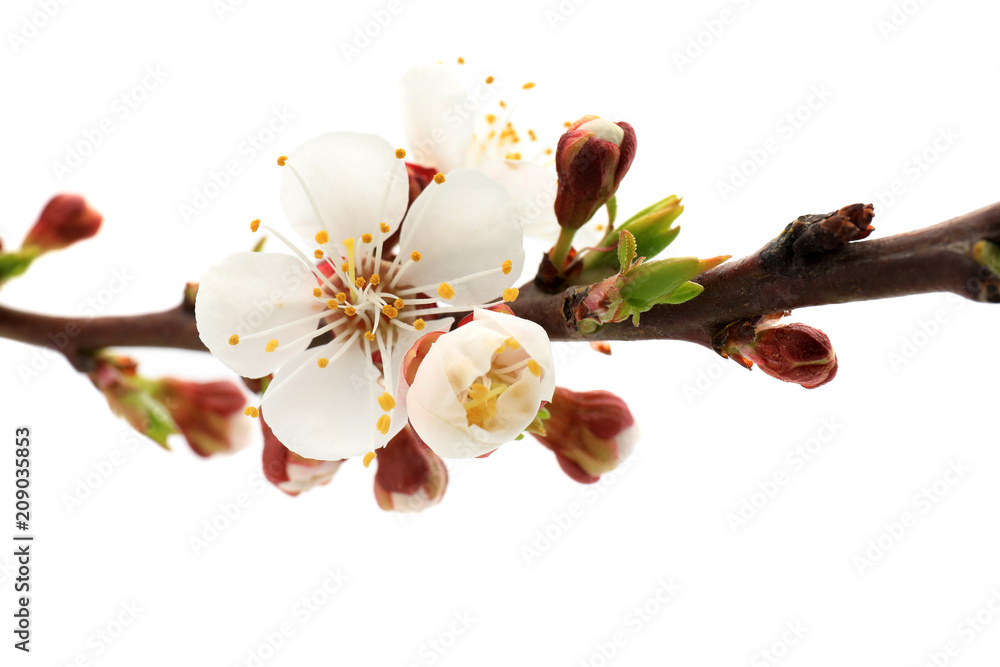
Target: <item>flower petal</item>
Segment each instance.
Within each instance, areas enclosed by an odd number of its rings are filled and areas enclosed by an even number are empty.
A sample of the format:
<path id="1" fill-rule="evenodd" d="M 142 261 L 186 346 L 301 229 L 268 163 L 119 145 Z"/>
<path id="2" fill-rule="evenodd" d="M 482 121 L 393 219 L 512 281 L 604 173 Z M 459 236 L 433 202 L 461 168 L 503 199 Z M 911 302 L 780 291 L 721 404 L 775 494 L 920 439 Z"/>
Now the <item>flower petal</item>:
<path id="1" fill-rule="evenodd" d="M 400 246 L 404 257 L 417 250 L 424 258 L 407 269 L 406 280 L 409 284 L 420 285 L 450 282 L 456 292 L 450 303 L 456 305 L 479 305 L 496 298 L 519 276 L 523 268 L 524 254 L 519 214 L 504 189 L 478 171 L 457 170 L 450 173 L 444 183 L 429 185 L 413 203 L 404 222 Z M 499 271 L 465 282 L 455 283 L 461 277 L 491 269 L 497 269 L 507 260 L 512 260 L 512 271 L 506 275 Z"/>
<path id="2" fill-rule="evenodd" d="M 322 307 L 311 294 L 317 282 L 310 269 L 295 257 L 283 254 L 242 252 L 231 255 L 221 263 L 208 269 L 200 283 L 194 309 L 200 338 L 213 355 L 237 373 L 251 378 L 264 377 L 309 346 L 307 340 L 293 346 L 280 343 L 297 339 L 316 329 L 319 324 Z M 316 313 L 316 319 L 291 325 L 266 338 L 246 340 L 232 346 L 228 341 L 233 334 L 243 337 L 307 317 L 311 313 Z M 272 352 L 266 352 L 265 347 L 271 337 L 279 341 L 279 347 Z"/>
<path id="3" fill-rule="evenodd" d="M 306 351 L 280 369 L 263 397 L 261 408 L 275 436 L 290 450 L 306 458 L 321 460 L 333 460 L 359 456 L 385 444 L 406 422 L 397 418 L 396 430 L 383 437 L 376 429 L 377 419 L 382 413 L 375 399 L 383 390 L 377 381 L 381 375 L 355 340 L 344 353 L 323 369 L 316 362 L 321 358 L 332 359 L 343 346 L 344 342 L 335 340 L 326 345 Z"/>
<path id="4" fill-rule="evenodd" d="M 519 213 L 524 235 L 539 238 L 556 238 L 560 229 L 554 211 L 554 205 L 556 190 L 556 178 L 554 172 L 539 164 L 524 160 L 492 160 L 476 168 L 506 189 Z"/>
<path id="5" fill-rule="evenodd" d="M 529 355 L 541 366 L 543 371 L 540 386 L 540 399 L 546 401 L 551 400 L 555 389 L 555 367 L 552 354 L 551 343 L 545 330 L 535 322 L 508 314 L 484 309 L 477 309 L 474 313 L 474 320 L 491 322 L 498 326 L 510 336 L 516 339 Z"/>
<path id="6" fill-rule="evenodd" d="M 366 232 L 378 235 L 379 222 L 386 222 L 393 232 L 405 213 L 408 201 L 409 184 L 404 162 L 396 157 L 392 145 L 376 135 L 344 132 L 324 134 L 297 147 L 288 156 L 283 175 L 281 201 L 290 224 L 311 247 L 316 233 L 324 229 L 335 244 L 346 238 L 355 238 Z"/>
<path id="7" fill-rule="evenodd" d="M 403 124 L 410 148 L 410 160 L 420 165 L 436 167 L 440 171 L 446 173 L 454 169 L 463 167 L 473 139 L 473 109 L 467 108 L 476 103 L 456 76 L 446 67 L 440 64 L 414 66 L 404 74 L 400 82 L 400 96 Z"/>

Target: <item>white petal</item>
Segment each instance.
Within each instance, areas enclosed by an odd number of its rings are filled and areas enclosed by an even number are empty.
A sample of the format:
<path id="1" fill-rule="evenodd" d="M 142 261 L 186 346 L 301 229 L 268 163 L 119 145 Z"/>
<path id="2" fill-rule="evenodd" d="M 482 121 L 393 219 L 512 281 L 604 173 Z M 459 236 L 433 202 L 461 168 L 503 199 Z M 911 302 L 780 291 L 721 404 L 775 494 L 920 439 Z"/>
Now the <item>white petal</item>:
<path id="1" fill-rule="evenodd" d="M 195 306 L 196 320 L 201 340 L 216 358 L 241 375 L 252 378 L 265 376 L 306 348 L 308 340 L 293 346 L 280 344 L 292 341 L 316 329 L 320 322 L 319 312 L 324 309 L 311 294 L 318 283 L 310 269 L 295 257 L 283 254 L 242 252 L 231 255 L 220 264 L 209 268 L 200 283 Z M 229 345 L 229 338 L 233 333 L 241 337 L 306 317 L 311 313 L 317 313 L 316 319 L 290 326 L 272 335 Z M 269 353 L 264 350 L 270 338 L 279 340 L 279 348 Z"/>
<path id="2" fill-rule="evenodd" d="M 409 187 L 404 161 L 395 157 L 394 147 L 376 135 L 343 132 L 324 134 L 297 147 L 289 155 L 283 174 L 281 201 L 289 222 L 309 246 L 313 246 L 316 233 L 321 230 L 327 231 L 332 242 L 337 243 L 347 238 L 355 238 L 366 232 L 378 235 L 379 222 L 386 222 L 394 232 L 407 208 Z"/>
<path id="3" fill-rule="evenodd" d="M 454 284 L 455 296 L 449 303 L 460 306 L 482 304 L 499 297 L 521 273 L 524 260 L 520 216 L 504 189 L 481 173 L 469 170 L 457 170 L 450 173 L 443 184 L 430 184 L 413 203 L 403 224 L 401 251 L 404 258 L 414 250 L 420 252 L 424 259 L 406 269 L 405 279 L 411 286 L 451 282 L 463 276 L 500 267 L 505 260 L 512 260 L 513 270 L 507 276 L 499 271 L 466 282 Z"/>
<path id="4" fill-rule="evenodd" d="M 481 165 L 478 169 L 503 187 L 508 193 L 519 212 L 524 235 L 538 238 L 557 238 L 560 229 L 554 211 L 554 206 L 557 184 L 554 172 L 539 164 L 523 160 L 494 160 Z"/>
<path id="5" fill-rule="evenodd" d="M 540 400 L 550 401 L 553 395 L 555 386 L 555 368 L 550 341 L 544 329 L 535 322 L 507 314 L 478 308 L 474 313 L 474 320 L 494 323 L 510 336 L 516 339 L 529 355 L 541 366 L 543 371 L 539 391 Z"/>
<path id="6" fill-rule="evenodd" d="M 275 436 L 289 449 L 303 457 L 322 460 L 333 460 L 365 455 L 374 448 L 384 446 L 390 436 L 382 436 L 376 429 L 377 418 L 383 414 L 375 399 L 384 390 L 376 384 L 379 375 L 356 339 L 344 354 L 322 369 L 317 364 L 319 357 L 332 358 L 343 345 L 335 340 L 327 345 L 306 351 L 283 367 L 275 376 L 262 401 L 262 411 Z"/>
<path id="7" fill-rule="evenodd" d="M 473 138 L 473 117 L 476 101 L 452 72 L 441 64 L 414 66 L 404 74 L 400 83 L 400 96 L 404 129 L 410 147 L 408 158 L 411 162 L 435 168 L 446 173 L 453 169 L 463 167 Z"/>

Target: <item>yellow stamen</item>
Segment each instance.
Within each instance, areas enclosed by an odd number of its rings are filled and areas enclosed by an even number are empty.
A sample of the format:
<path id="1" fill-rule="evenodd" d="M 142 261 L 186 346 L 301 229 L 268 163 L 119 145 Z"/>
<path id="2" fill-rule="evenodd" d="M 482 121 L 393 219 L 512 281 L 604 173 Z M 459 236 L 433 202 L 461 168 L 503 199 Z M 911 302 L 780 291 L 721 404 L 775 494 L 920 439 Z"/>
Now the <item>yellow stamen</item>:
<path id="1" fill-rule="evenodd" d="M 540 377 L 542 373 L 542 369 L 539 363 L 533 359 L 528 360 L 528 368 L 532 375 L 536 377 Z"/>
<path id="2" fill-rule="evenodd" d="M 447 300 L 452 298 L 456 295 L 453 287 L 447 283 L 443 281 L 440 285 L 437 291 L 440 297 Z"/>
<path id="3" fill-rule="evenodd" d="M 457 60 L 458 64 L 464 64 L 465 62 L 464 58 L 459 56 Z"/>
<path id="4" fill-rule="evenodd" d="M 277 162 L 278 166 L 285 166 L 287 160 L 287 156 L 282 155 L 277 158 Z"/>
<path id="5" fill-rule="evenodd" d="M 373 239 L 373 238 L 372 234 L 368 233 L 364 233 L 361 238 L 362 242 L 366 244 L 371 243 Z"/>
<path id="6" fill-rule="evenodd" d="M 380 222 L 380 230 L 383 234 L 388 233 L 389 233 L 390 229 L 390 227 L 388 224 L 384 222 Z"/>
<path id="7" fill-rule="evenodd" d="M 393 396 L 392 396 L 387 392 L 383 392 L 377 399 L 378 404 L 384 412 L 389 412 L 396 407 L 396 402 Z"/>
<path id="8" fill-rule="evenodd" d="M 349 317 L 353 317 L 356 313 L 356 308 L 353 306 L 347 306 L 344 310 L 345 315 Z"/>
<path id="9" fill-rule="evenodd" d="M 273 352 L 279 345 L 278 339 L 272 339 L 266 344 L 265 348 L 266 352 Z"/>
<path id="10" fill-rule="evenodd" d="M 551 147 L 547 147 L 544 152 L 545 152 L 546 155 L 548 155 L 552 154 L 553 151 Z"/>
<path id="11" fill-rule="evenodd" d="M 534 88 L 536 84 L 533 82 L 528 82 L 524 84 L 523 83 L 522 89 L 527 90 Z"/>
<path id="12" fill-rule="evenodd" d="M 491 75 L 486 77 L 485 82 L 487 84 L 492 84 L 494 81 L 495 80 L 493 76 Z"/>
<path id="13" fill-rule="evenodd" d="M 256 232 L 258 230 L 260 223 L 260 219 L 255 219 L 250 223 L 250 227 L 252 232 Z"/>
<path id="14" fill-rule="evenodd" d="M 327 358 L 321 358 L 317 360 L 317 364 L 319 368 L 325 368 L 327 367 L 329 363 L 329 359 Z"/>
<path id="15" fill-rule="evenodd" d="M 505 345 L 512 350 L 516 350 L 521 347 L 518 341 L 512 337 L 505 340 Z"/>
<path id="16" fill-rule="evenodd" d="M 318 259 L 321 259 L 324 255 L 324 253 L 322 249 L 316 249 L 314 252 L 314 257 Z"/>
<path id="17" fill-rule="evenodd" d="M 317 298 L 319 298 L 323 295 L 322 289 L 318 288 L 314 288 L 312 291 L 313 296 Z"/>
<path id="18" fill-rule="evenodd" d="M 413 322 L 413 326 L 417 331 L 421 331 L 425 328 L 426 324 L 422 318 L 419 318 Z"/>
<path id="19" fill-rule="evenodd" d="M 239 336 L 235 334 L 234 334 L 229 337 L 228 341 L 229 345 L 237 345 L 240 341 Z"/>
<path id="20" fill-rule="evenodd" d="M 360 276 L 359 276 L 355 279 L 354 283 L 356 287 L 360 289 L 364 287 L 366 283 L 365 278 Z"/>
<path id="21" fill-rule="evenodd" d="M 507 106 L 506 102 L 505 101 L 501 99 L 499 102 L 499 106 L 502 108 L 506 108 Z"/>
<path id="22" fill-rule="evenodd" d="M 369 341 L 374 341 L 376 337 L 374 333 L 371 331 L 367 331 L 364 333 L 364 337 Z"/>
<path id="23" fill-rule="evenodd" d="M 441 184 L 445 182 L 445 178 L 443 174 L 439 172 L 434 175 L 433 179 L 435 183 L 440 185 Z"/>
<path id="24" fill-rule="evenodd" d="M 335 295 L 335 297 L 338 302 L 338 303 L 343 304 L 346 302 L 346 294 L 342 292 L 340 292 Z"/>
<path id="25" fill-rule="evenodd" d="M 380 276 L 377 274 L 372 274 L 369 279 L 370 284 L 374 286 L 376 286 L 380 284 Z"/>
<path id="26" fill-rule="evenodd" d="M 395 318 L 398 314 L 397 309 L 391 305 L 387 304 L 383 306 L 382 311 L 383 314 L 390 319 Z"/>
<path id="27" fill-rule="evenodd" d="M 244 411 L 244 414 L 252 418 L 256 418 L 259 416 L 259 412 L 257 408 L 253 406 L 247 406 Z"/>
<path id="28" fill-rule="evenodd" d="M 346 259 L 347 257 L 347 268 L 344 270 L 352 280 L 354 276 L 355 263 L 354 240 L 353 238 L 347 238 L 343 242 L 347 252 Z"/>
<path id="29" fill-rule="evenodd" d="M 410 255 L 410 258 L 415 262 L 419 262 L 422 258 L 422 256 L 420 252 L 416 251 L 412 251 Z"/>
<path id="30" fill-rule="evenodd" d="M 529 129 L 528 132 L 531 141 L 535 141 L 537 140 L 537 136 L 533 129 Z"/>
<path id="31" fill-rule="evenodd" d="M 497 117 L 493 114 L 487 114 L 485 118 L 486 118 L 487 123 L 491 124 L 495 122 Z"/>
<path id="32" fill-rule="evenodd" d="M 508 153 L 505 155 L 505 159 L 510 160 L 518 160 L 522 159 L 520 153 L 516 152 L 511 152 L 513 153 Z"/>
<path id="33" fill-rule="evenodd" d="M 389 415 L 383 414 L 378 419 L 376 425 L 377 430 L 383 435 L 386 435 L 390 427 L 391 419 Z"/>
<path id="34" fill-rule="evenodd" d="M 505 260 L 502 264 L 501 268 L 504 275 L 510 274 L 513 265 L 511 260 Z"/>
<path id="35" fill-rule="evenodd" d="M 327 304 L 328 308 L 333 309 L 337 309 L 339 305 L 339 302 L 335 299 L 329 299 L 328 301 L 327 299 Z"/>
<path id="36" fill-rule="evenodd" d="M 398 310 L 403 309 L 405 304 L 403 300 L 399 298 L 397 298 L 394 303 L 394 307 Z"/>
<path id="37" fill-rule="evenodd" d="M 513 288 L 508 288 L 503 291 L 503 300 L 506 302 L 514 302 L 517 298 L 519 294 L 519 289 L 512 287 Z"/>
<path id="38" fill-rule="evenodd" d="M 342 272 L 347 273 L 349 269 L 349 265 L 346 261 L 342 263 L 341 268 Z"/>
<path id="39" fill-rule="evenodd" d="M 489 388 L 480 383 L 474 383 L 469 389 L 469 397 L 476 401 L 483 401 L 489 396 Z"/>
<path id="40" fill-rule="evenodd" d="M 376 457 L 375 452 L 368 452 L 363 458 L 363 464 L 365 468 L 368 468 L 370 464 Z"/>
<path id="41" fill-rule="evenodd" d="M 395 156 L 397 159 L 401 159 L 405 158 L 406 154 L 406 153 L 405 149 L 401 148 L 399 148 L 395 150 Z"/>
<path id="42" fill-rule="evenodd" d="M 329 235 L 325 230 L 321 230 L 315 234 L 314 238 L 316 243 L 321 245 L 327 243 L 329 240 Z"/>

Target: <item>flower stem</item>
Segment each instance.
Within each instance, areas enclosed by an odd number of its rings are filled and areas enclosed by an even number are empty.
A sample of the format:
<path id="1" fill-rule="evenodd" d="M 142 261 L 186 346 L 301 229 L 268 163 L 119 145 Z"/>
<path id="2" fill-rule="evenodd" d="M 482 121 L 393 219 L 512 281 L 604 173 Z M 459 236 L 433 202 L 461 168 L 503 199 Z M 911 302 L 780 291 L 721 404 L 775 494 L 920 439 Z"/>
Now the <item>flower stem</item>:
<path id="1" fill-rule="evenodd" d="M 561 276 L 564 273 L 565 263 L 570 251 L 573 239 L 577 230 L 572 228 L 563 227 L 555 244 L 550 253 L 550 260 Z"/>

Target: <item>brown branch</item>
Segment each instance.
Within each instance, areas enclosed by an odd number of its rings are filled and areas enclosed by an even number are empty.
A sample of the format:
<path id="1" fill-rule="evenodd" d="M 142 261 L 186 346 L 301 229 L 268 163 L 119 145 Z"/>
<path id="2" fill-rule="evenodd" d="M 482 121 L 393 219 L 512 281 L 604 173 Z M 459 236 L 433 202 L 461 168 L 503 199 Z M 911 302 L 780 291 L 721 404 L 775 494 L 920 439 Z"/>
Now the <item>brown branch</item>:
<path id="1" fill-rule="evenodd" d="M 586 288 L 573 288 L 558 294 L 547 294 L 532 284 L 524 286 L 512 306 L 516 314 L 539 323 L 554 340 L 633 340 L 666 339 L 685 340 L 711 348 L 714 335 L 726 325 L 737 320 L 810 306 L 878 299 L 933 292 L 951 292 L 974 300 L 1000 302 L 1000 278 L 972 259 L 972 247 L 982 239 L 1000 242 L 1000 202 L 931 227 L 882 239 L 849 242 L 863 236 L 872 209 L 856 205 L 828 215 L 802 217 L 787 226 L 783 233 L 752 255 L 708 271 L 697 279 L 706 291 L 685 304 L 658 306 L 642 315 L 640 328 L 627 321 L 602 327 L 595 335 L 584 338 L 576 331 L 574 310 Z M 164 312 L 132 316 L 81 318 L 39 315 L 0 306 L 0 336 L 61 351 L 78 369 L 87 369 L 88 353 L 105 347 L 132 346 L 162 347 L 204 351 L 189 301 Z"/>

